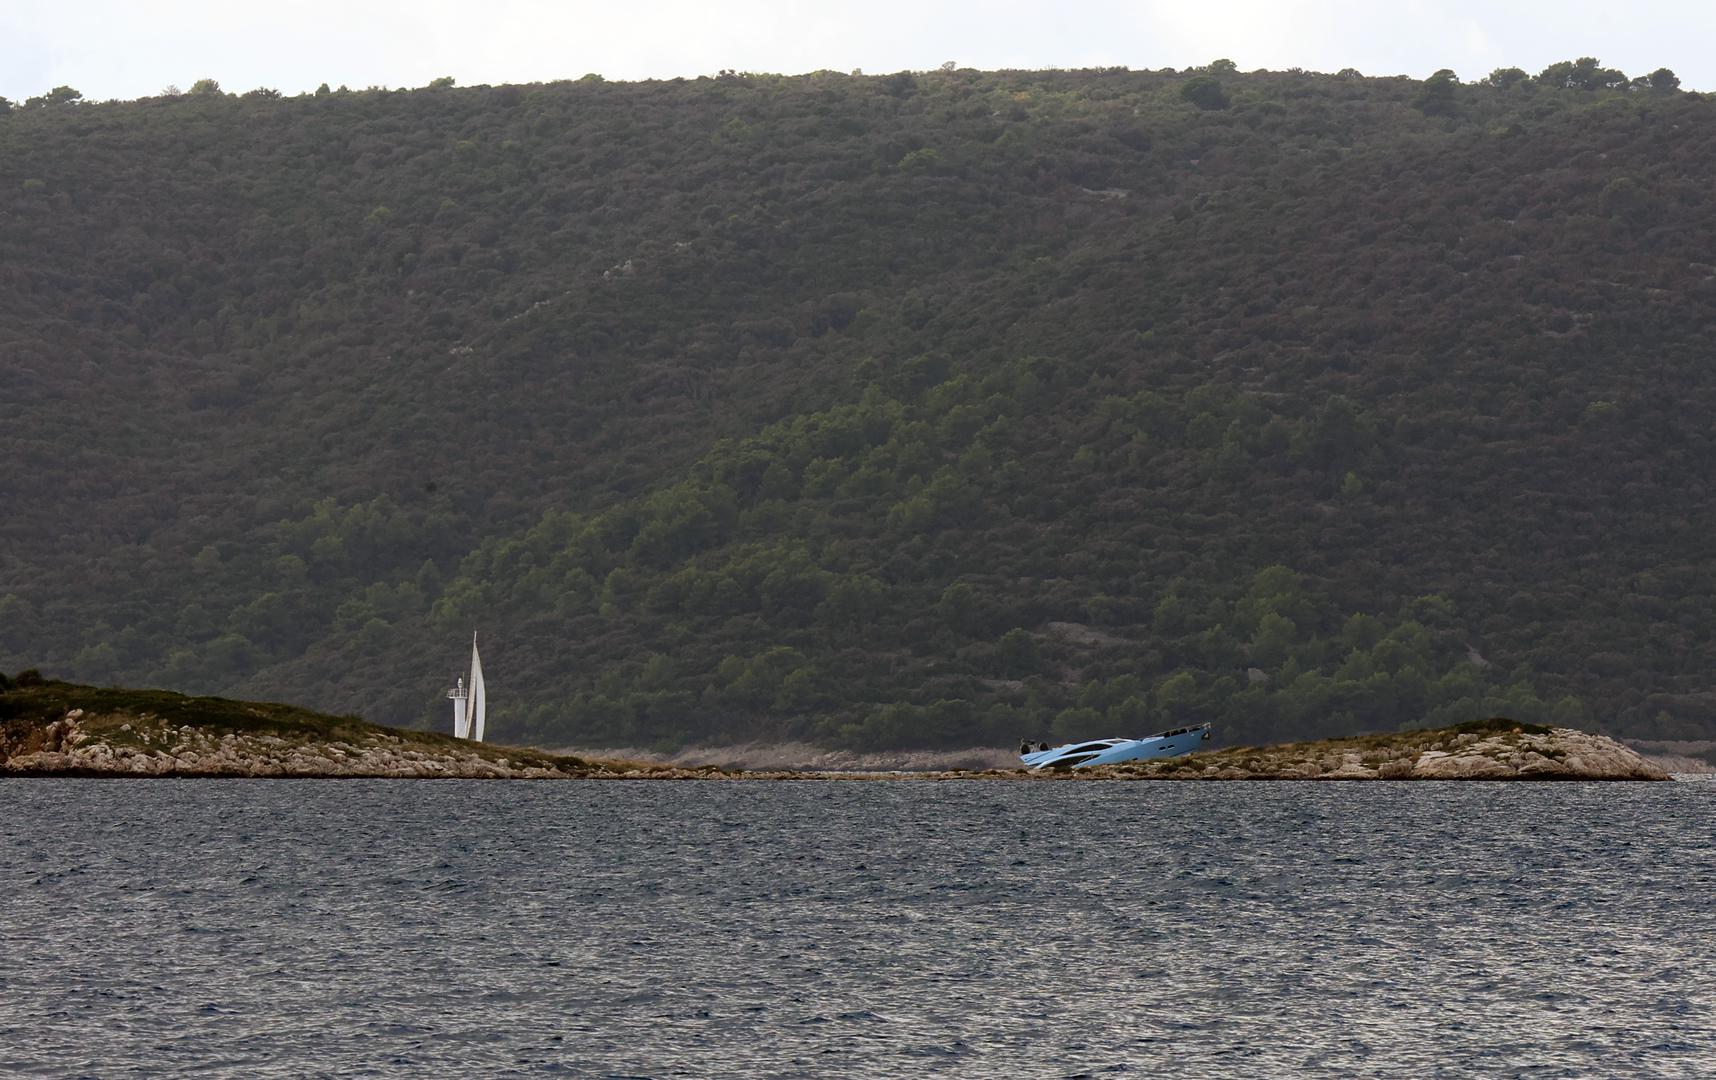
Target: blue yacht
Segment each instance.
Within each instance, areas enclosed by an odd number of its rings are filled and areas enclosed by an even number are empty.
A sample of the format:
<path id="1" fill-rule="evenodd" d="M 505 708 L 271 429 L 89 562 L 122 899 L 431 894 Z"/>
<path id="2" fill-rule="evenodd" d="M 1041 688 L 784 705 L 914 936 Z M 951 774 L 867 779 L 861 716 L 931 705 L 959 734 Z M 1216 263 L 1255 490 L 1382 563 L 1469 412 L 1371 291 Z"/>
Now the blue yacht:
<path id="1" fill-rule="evenodd" d="M 1081 768 L 1178 756 L 1189 753 L 1203 741 L 1211 738 L 1211 724 L 1205 723 L 1201 725 L 1176 729 L 1138 739 L 1108 739 L 1066 744 L 1058 747 L 1030 750 L 1027 744 L 1021 747 L 1020 759 L 1028 767 L 1035 770 Z"/>

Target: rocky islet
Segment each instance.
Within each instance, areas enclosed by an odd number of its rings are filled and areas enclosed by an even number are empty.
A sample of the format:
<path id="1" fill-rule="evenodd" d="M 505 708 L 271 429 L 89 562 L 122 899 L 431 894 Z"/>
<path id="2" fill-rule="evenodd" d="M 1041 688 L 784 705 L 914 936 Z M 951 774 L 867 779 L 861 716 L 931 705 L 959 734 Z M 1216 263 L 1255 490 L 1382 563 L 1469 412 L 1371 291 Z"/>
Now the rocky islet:
<path id="1" fill-rule="evenodd" d="M 794 770 L 739 770 L 598 760 L 454 740 L 438 735 L 389 729 L 360 723 L 345 725 L 336 737 L 320 739 L 266 731 L 223 731 L 146 714 L 96 713 L 73 707 L 51 722 L 10 728 L 0 743 L 0 773 L 31 776 L 475 779 L 860 779 L 903 778 L 940 779 L 1207 780 L 1668 780 L 1670 775 L 1629 748 L 1604 736 L 1563 728 L 1527 728 L 1496 720 L 1461 728 L 1350 738 L 1263 748 L 1236 748 L 1158 761 L 1067 772 L 1008 770 L 909 772 L 825 772 Z"/>

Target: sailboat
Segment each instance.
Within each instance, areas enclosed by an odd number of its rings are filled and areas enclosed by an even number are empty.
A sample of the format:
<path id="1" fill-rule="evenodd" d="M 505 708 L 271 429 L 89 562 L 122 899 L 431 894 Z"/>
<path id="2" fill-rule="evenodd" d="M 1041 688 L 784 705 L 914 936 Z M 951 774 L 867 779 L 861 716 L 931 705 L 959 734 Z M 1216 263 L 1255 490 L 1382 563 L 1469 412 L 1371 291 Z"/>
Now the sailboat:
<path id="1" fill-rule="evenodd" d="M 454 714 L 454 735 L 458 738 L 481 742 L 484 738 L 486 711 L 486 692 L 475 633 L 473 633 L 471 666 L 468 686 L 464 677 L 459 678 L 454 688 L 447 691 L 447 697 L 453 700 Z"/>

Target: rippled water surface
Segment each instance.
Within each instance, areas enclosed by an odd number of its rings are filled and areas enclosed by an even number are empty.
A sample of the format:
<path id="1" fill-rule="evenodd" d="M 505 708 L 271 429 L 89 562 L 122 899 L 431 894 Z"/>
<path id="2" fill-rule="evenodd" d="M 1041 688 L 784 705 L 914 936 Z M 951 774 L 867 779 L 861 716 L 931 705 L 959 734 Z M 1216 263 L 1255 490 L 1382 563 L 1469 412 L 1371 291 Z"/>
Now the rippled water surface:
<path id="1" fill-rule="evenodd" d="M 574 1076 L 1093 1075 L 1130 1072 L 1184 1076 L 1716 1076 L 1716 784 L 1383 784 L 104 781 L 0 780 L 0 1073 L 246 1075 L 556 1072 Z"/>

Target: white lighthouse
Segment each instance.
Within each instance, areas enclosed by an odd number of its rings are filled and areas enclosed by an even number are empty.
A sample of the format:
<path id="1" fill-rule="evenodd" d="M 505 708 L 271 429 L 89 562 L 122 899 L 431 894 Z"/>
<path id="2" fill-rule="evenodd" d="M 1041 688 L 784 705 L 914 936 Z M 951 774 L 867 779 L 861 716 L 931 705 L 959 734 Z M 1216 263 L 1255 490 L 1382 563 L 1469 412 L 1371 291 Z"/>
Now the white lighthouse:
<path id="1" fill-rule="evenodd" d="M 468 693 L 466 689 L 464 677 L 460 676 L 457 680 L 455 687 L 447 691 L 447 697 L 453 700 L 453 729 L 455 737 L 462 738 L 468 738 L 467 704 L 468 700 Z"/>
<path id="2" fill-rule="evenodd" d="M 483 742 L 486 716 L 486 700 L 485 685 L 474 632 L 470 676 L 468 686 L 464 677 L 458 678 L 455 687 L 447 691 L 447 697 L 453 701 L 454 736 L 458 738 Z"/>

